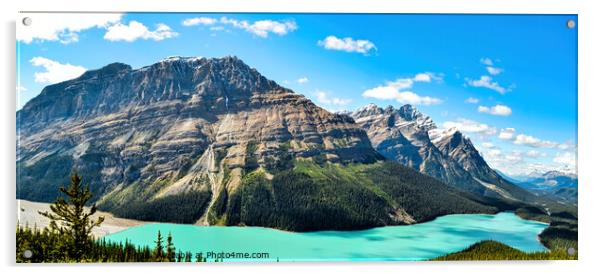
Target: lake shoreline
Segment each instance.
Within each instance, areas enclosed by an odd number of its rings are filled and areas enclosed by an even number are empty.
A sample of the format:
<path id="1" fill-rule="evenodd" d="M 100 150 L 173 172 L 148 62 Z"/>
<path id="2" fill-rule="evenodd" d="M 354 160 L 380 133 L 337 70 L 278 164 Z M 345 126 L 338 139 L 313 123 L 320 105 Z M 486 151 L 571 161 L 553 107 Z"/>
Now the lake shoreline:
<path id="1" fill-rule="evenodd" d="M 196 252 L 267 252 L 282 261 L 406 261 L 427 260 L 465 249 L 477 242 L 485 240 L 495 240 L 526 252 L 546 252 L 547 248 L 536 238 L 548 225 L 540 222 L 525 220 L 511 212 L 495 214 L 456 214 L 443 216 L 431 222 L 404 226 L 379 227 L 360 231 L 320 231 L 299 233 L 263 227 L 219 226 L 206 226 L 159 223 L 150 223 L 106 236 L 104 240 L 112 242 L 124 242 L 125 240 L 138 246 L 152 246 L 158 232 L 172 235 L 177 250 Z"/>
<path id="2" fill-rule="evenodd" d="M 540 228 L 532 240 L 544 248 L 538 250 L 549 252 L 549 248 L 544 245 L 539 237 L 540 233 L 549 226 L 549 223 L 524 218 L 517 215 L 512 211 L 501 211 L 495 214 L 452 214 L 440 216 L 426 222 L 409 225 L 385 226 L 354 230 L 326 230 L 303 232 L 286 231 L 281 229 L 257 226 L 230 226 L 187 224 L 142 221 L 115 217 L 112 213 L 98 211 L 93 217 L 105 216 L 105 221 L 92 232 L 95 238 L 114 242 L 131 241 L 138 245 L 150 245 L 157 232 L 149 232 L 148 239 L 136 239 L 137 233 L 132 237 L 123 238 L 118 236 L 127 236 L 129 232 L 145 231 L 147 226 L 161 228 L 162 234 L 172 233 L 177 239 L 187 239 L 194 242 L 194 234 L 183 234 L 179 228 L 189 228 L 194 232 L 229 232 L 230 236 L 234 236 L 248 232 L 257 232 L 261 235 L 278 235 L 281 243 L 285 243 L 287 239 L 294 239 L 304 236 L 332 237 L 351 240 L 356 238 L 360 240 L 366 236 L 372 236 L 377 241 L 379 237 L 373 235 L 393 230 L 399 230 L 403 232 L 405 227 L 411 232 L 410 228 L 429 228 L 429 223 L 436 224 L 449 220 L 456 220 L 471 219 L 478 216 L 487 220 L 500 216 L 513 216 L 524 223 Z M 21 226 L 27 225 L 31 227 L 45 227 L 49 225 L 49 220 L 41 215 L 36 211 L 49 211 L 50 204 L 23 200 L 17 200 L 18 208 L 18 221 Z M 428 260 L 445 255 L 430 255 L 434 257 L 410 257 L 406 255 L 406 257 L 388 257 L 362 258 L 361 261 L 415 261 Z M 293 260 L 304 261 L 316 261 L 320 260 L 333 261 L 349 261 L 351 258 L 331 257 L 319 258 L 298 258 Z M 463 250 L 480 241 L 476 238 L 473 243 L 452 244 L 458 246 L 445 254 L 452 254 Z M 240 246 L 232 247 L 233 251 L 249 249 L 243 242 Z M 229 239 L 224 237 L 215 237 L 217 241 Z M 427 240 L 432 236 L 426 237 L 419 234 L 419 238 Z M 280 261 L 290 261 L 285 257 L 278 257 Z M 361 249 L 370 249 L 366 243 Z M 213 247 L 219 247 L 219 244 L 213 244 Z M 360 236 L 358 237 L 343 237 L 345 236 Z M 417 250 L 423 249 L 419 247 Z"/>
<path id="3" fill-rule="evenodd" d="M 484 215 L 496 215 L 500 213 L 514 213 L 514 211 L 500 211 L 493 214 L 486 213 L 460 214 L 450 214 L 439 216 L 433 218 L 419 223 L 399 225 L 388 225 L 357 229 L 347 230 L 327 230 L 305 231 L 290 231 L 277 228 L 258 226 L 236 225 L 229 226 L 223 225 L 210 225 L 188 224 L 138 220 L 118 217 L 108 212 L 98 211 L 93 217 L 105 216 L 105 221 L 99 227 L 95 229 L 93 233 L 94 237 L 99 238 L 135 227 L 147 224 L 160 224 L 183 225 L 188 225 L 202 227 L 228 227 L 251 228 L 262 228 L 289 233 L 308 233 L 331 232 L 360 232 L 380 228 L 395 226 L 409 226 L 427 223 L 434 221 L 443 217 L 452 216 L 468 216 L 477 214 Z M 49 207 L 51 203 L 43 202 L 36 202 L 25 200 L 17 199 L 17 204 L 18 210 L 17 219 L 20 225 L 25 225 L 41 227 L 45 227 L 49 225 L 49 220 L 36 211 L 50 211 Z M 524 220 L 544 224 L 549 226 L 551 224 L 536 220 L 519 217 Z M 538 237 L 538 241 L 541 242 Z"/>
<path id="4" fill-rule="evenodd" d="M 40 228 L 44 228 L 49 226 L 50 220 L 37 212 L 40 211 L 50 211 L 50 207 L 51 203 L 41 202 L 36 202 L 25 200 L 17 199 L 17 220 L 20 226 L 27 226 L 31 228 L 35 227 Z M 105 219 L 101 225 L 93 229 L 92 233 L 95 238 L 99 238 L 138 226 L 149 223 L 145 221 L 121 218 L 117 217 L 110 213 L 101 211 L 97 211 L 92 217 L 94 219 L 103 216 Z"/>

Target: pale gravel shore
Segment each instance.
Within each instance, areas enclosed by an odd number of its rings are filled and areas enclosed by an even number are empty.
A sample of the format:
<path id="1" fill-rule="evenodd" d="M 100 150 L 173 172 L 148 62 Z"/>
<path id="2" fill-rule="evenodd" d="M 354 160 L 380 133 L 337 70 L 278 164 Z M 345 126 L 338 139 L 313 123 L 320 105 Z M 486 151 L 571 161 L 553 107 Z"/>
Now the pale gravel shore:
<path id="1" fill-rule="evenodd" d="M 23 226 L 27 225 L 31 227 L 43 228 L 49 226 L 50 220 L 47 218 L 39 214 L 38 211 L 50 211 L 49 203 L 33 202 L 25 200 L 17 200 L 17 219 L 22 227 Z M 93 235 L 97 238 L 118 232 L 134 226 L 145 224 L 145 222 L 136 220 L 113 217 L 115 216 L 113 214 L 105 212 L 97 211 L 92 217 L 96 219 L 100 216 L 104 216 L 105 220 L 100 226 L 93 229 Z"/>

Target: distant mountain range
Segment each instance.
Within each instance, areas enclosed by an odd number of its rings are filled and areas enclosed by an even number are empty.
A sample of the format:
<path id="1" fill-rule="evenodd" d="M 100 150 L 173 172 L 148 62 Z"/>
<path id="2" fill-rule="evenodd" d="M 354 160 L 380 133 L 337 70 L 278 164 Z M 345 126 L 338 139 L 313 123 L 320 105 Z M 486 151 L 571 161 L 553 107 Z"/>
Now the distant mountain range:
<path id="1" fill-rule="evenodd" d="M 435 126 L 431 119 L 407 104 L 398 109 L 369 105 L 348 115 L 331 113 L 317 106 L 308 99 L 268 79 L 236 57 L 220 58 L 172 57 L 137 70 L 119 62 L 87 72 L 75 79 L 48 86 L 17 113 L 18 144 L 17 149 L 17 198 L 38 201 L 51 201 L 56 199 L 58 187 L 67 182 L 72 169 L 83 175 L 100 207 L 119 216 L 147 220 L 207 224 L 264 226 L 299 231 L 327 229 L 353 229 L 420 222 L 450 213 L 492 213 L 514 203 L 523 204 L 536 196 L 504 179 L 489 167 L 469 140 L 458 131 L 450 131 L 433 136 Z"/>
<path id="2" fill-rule="evenodd" d="M 562 202 L 576 205 L 578 201 L 578 178 L 576 174 L 554 171 L 549 171 L 540 175 L 534 175 L 531 177 L 521 180 L 516 181 L 515 183 L 523 188 L 541 196 L 549 197 L 558 200 Z"/>

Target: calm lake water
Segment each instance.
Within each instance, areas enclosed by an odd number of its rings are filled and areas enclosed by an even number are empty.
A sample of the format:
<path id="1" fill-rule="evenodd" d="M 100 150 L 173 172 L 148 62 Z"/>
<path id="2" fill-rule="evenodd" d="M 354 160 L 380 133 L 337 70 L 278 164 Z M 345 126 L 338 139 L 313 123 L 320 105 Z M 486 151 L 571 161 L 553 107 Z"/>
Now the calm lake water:
<path id="1" fill-rule="evenodd" d="M 288 232 L 260 227 L 234 227 L 202 226 L 160 223 L 138 226 L 105 237 L 108 241 L 124 242 L 127 238 L 132 244 L 153 246 L 159 229 L 164 237 L 171 231 L 176 249 L 205 255 L 209 252 L 269 253 L 269 258 L 262 261 L 339 261 L 401 261 L 424 260 L 459 251 L 480 240 L 496 240 L 526 252 L 543 251 L 547 249 L 537 240 L 537 235 L 546 228 L 547 224 L 522 219 L 512 213 L 505 212 L 494 215 L 478 214 L 443 216 L 429 222 L 407 226 L 390 226 L 359 231 L 324 231 L 305 233 Z M 259 261 L 259 259 L 226 259 L 223 261 Z"/>

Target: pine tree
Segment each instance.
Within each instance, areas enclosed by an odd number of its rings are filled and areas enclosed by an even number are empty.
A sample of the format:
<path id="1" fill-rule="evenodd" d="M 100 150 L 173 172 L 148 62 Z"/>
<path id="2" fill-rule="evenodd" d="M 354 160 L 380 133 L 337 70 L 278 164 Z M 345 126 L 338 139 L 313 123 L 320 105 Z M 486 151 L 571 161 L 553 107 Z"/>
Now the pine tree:
<path id="1" fill-rule="evenodd" d="M 198 252 L 197 254 L 196 252 L 195 261 L 198 262 L 204 262 L 202 255 L 202 253 Z"/>
<path id="2" fill-rule="evenodd" d="M 60 187 L 60 192 L 67 196 L 67 200 L 61 196 L 50 206 L 51 212 L 38 212 L 42 215 L 50 219 L 51 230 L 56 230 L 62 233 L 66 233 L 70 238 L 69 251 L 70 257 L 76 260 L 81 260 L 87 251 L 91 238 L 91 233 L 93 228 L 100 225 L 105 220 L 102 216 L 97 219 L 92 219 L 91 216 L 95 214 L 97 210 L 95 203 L 92 205 L 89 211 L 86 211 L 85 206 L 92 197 L 88 184 L 84 187 L 82 184 L 82 179 L 76 172 L 71 175 L 71 183 L 68 188 Z"/>
<path id="3" fill-rule="evenodd" d="M 154 255 L 155 261 L 159 262 L 163 261 L 164 257 L 163 246 L 163 241 L 160 230 L 159 232 L 158 230 L 157 240 L 155 242 L 155 246 Z"/>
<path id="4" fill-rule="evenodd" d="M 185 262 L 192 262 L 192 252 L 187 251 L 185 254 Z"/>
<path id="5" fill-rule="evenodd" d="M 177 257 L 177 262 L 183 262 L 184 257 L 184 253 L 180 250 L 178 250 Z"/>
<path id="6" fill-rule="evenodd" d="M 171 231 L 168 235 L 167 239 L 166 250 L 166 255 L 167 261 L 171 262 L 175 262 L 175 248 L 173 243 L 173 239 L 171 233 Z"/>

